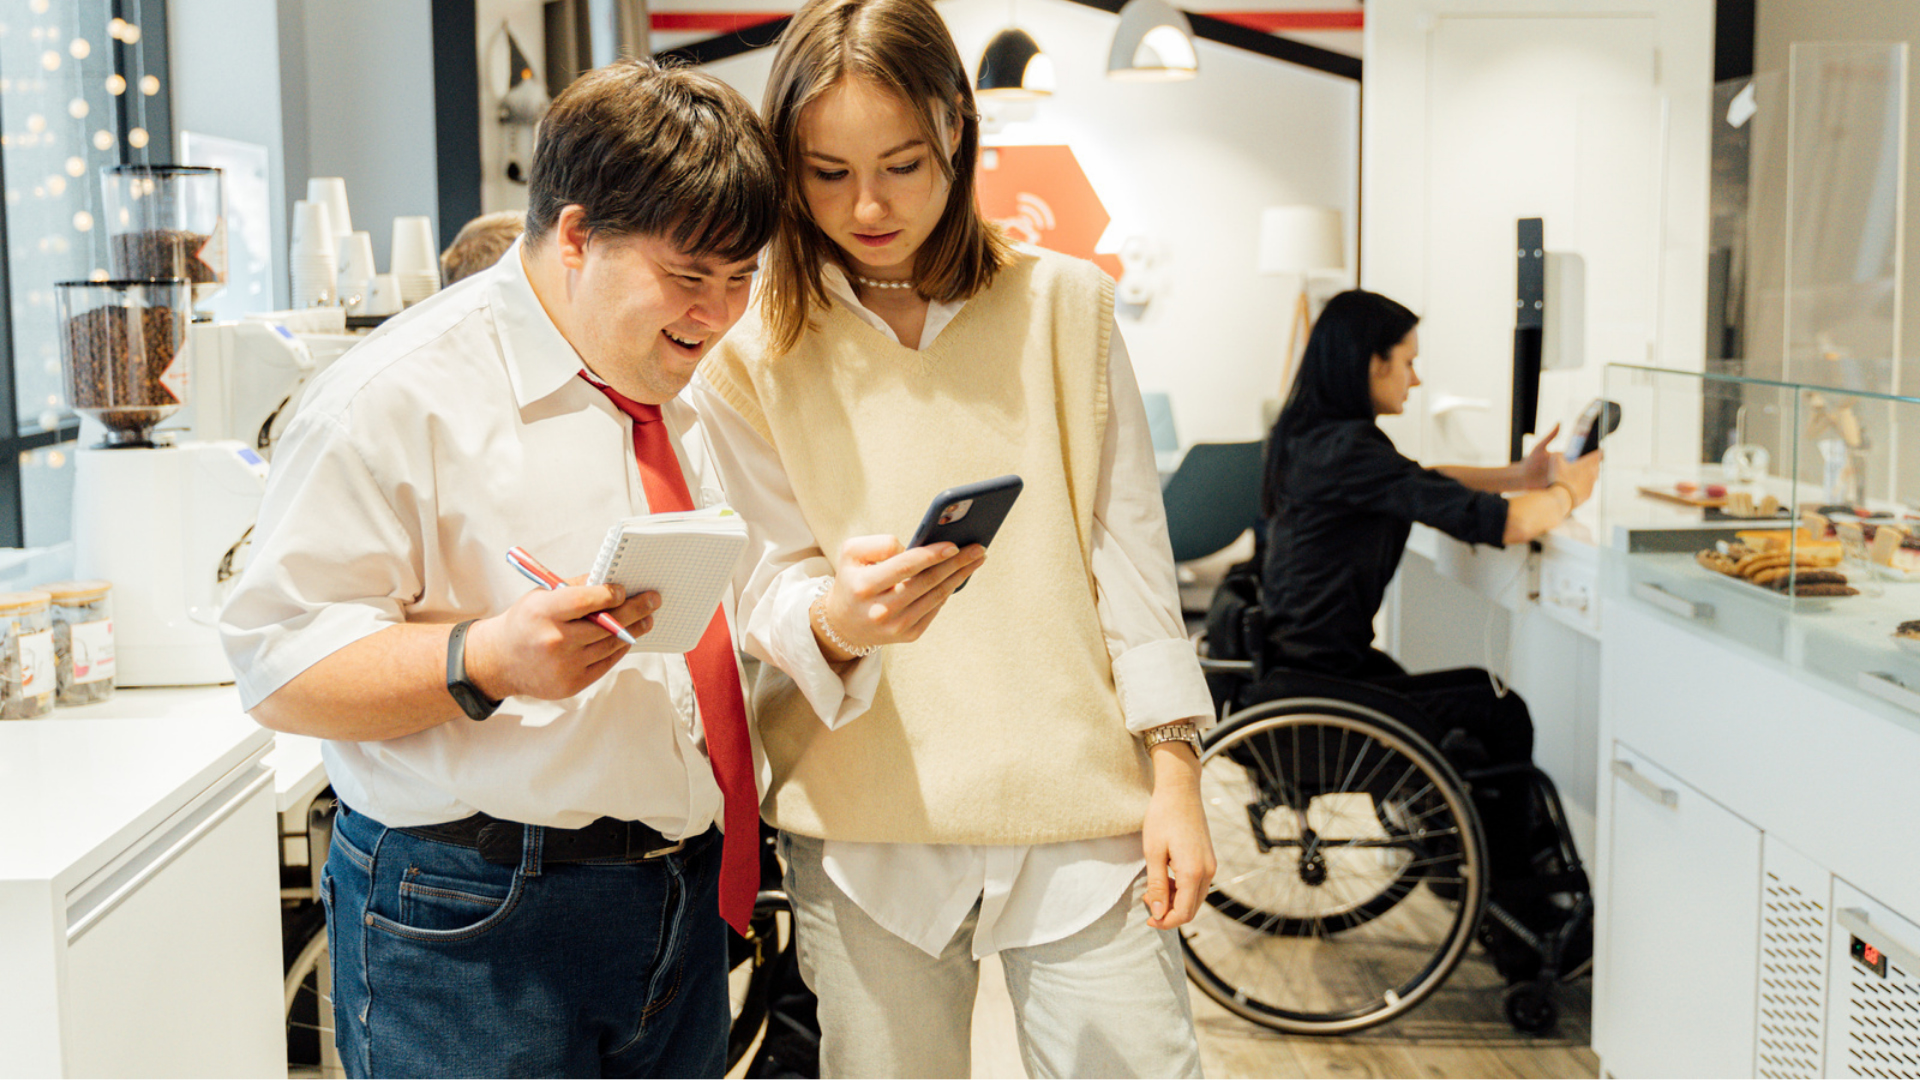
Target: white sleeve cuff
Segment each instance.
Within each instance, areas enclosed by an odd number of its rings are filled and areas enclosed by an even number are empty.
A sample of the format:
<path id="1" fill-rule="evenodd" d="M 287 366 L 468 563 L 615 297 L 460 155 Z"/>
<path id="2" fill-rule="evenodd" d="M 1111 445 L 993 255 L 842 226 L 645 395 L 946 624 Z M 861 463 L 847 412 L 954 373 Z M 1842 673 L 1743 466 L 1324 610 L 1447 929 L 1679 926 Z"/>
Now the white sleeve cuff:
<path id="1" fill-rule="evenodd" d="M 1122 712 L 1130 732 L 1138 733 L 1173 722 L 1192 721 L 1204 730 L 1214 719 L 1212 698 L 1191 643 L 1184 638 L 1165 638 L 1133 647 L 1111 661 Z"/>
<path id="2" fill-rule="evenodd" d="M 766 639 L 774 656 L 761 657 L 786 672 L 828 729 L 835 729 L 865 713 L 873 702 L 882 668 L 879 651 L 850 663 L 838 672 L 822 653 L 812 628 L 811 606 L 826 566 L 824 559 L 808 559 L 783 571 L 770 590 L 773 610 Z"/>

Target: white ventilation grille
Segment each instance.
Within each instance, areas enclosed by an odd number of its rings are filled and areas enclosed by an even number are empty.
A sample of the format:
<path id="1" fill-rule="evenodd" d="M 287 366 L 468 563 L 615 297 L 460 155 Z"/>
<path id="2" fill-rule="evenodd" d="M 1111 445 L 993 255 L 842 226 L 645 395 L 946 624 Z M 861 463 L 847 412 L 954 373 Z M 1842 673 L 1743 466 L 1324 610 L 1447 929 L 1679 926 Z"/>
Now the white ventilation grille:
<path id="1" fill-rule="evenodd" d="M 1841 1061 L 1850 1077 L 1920 1078 L 1920 977 L 1889 960 L 1885 980 L 1856 963 L 1848 963 L 1852 973 L 1847 991 L 1846 1006 L 1836 1018 L 1835 1038 L 1843 1054 Z M 1848 937 L 1843 929 L 1835 937 L 1844 940 Z"/>
<path id="2" fill-rule="evenodd" d="M 1756 1074 L 1767 1080 L 1810 1080 L 1822 1075 L 1828 913 L 1824 889 L 1803 891 L 1776 873 L 1777 860 L 1769 859 L 1763 899 L 1758 1034 Z"/>

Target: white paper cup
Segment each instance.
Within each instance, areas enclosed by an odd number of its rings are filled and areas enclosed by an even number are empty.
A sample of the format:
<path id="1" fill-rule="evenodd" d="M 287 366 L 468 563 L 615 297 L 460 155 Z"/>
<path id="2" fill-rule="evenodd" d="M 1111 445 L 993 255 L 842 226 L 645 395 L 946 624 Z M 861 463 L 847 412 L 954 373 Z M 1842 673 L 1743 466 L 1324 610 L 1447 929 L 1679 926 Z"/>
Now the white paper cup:
<path id="1" fill-rule="evenodd" d="M 344 178 L 336 177 L 315 177 L 308 180 L 307 200 L 322 203 L 328 207 L 331 225 L 336 236 L 343 236 L 353 232 Z"/>
<path id="2" fill-rule="evenodd" d="M 337 265 L 340 279 L 363 283 L 370 281 L 375 273 L 375 267 L 370 232 L 356 231 L 344 235 L 339 238 Z"/>
<path id="3" fill-rule="evenodd" d="M 330 211 L 324 203 L 305 200 L 295 201 L 291 230 L 290 252 L 296 257 L 309 253 L 322 253 L 330 262 L 334 259 L 337 246 L 336 234 L 332 226 Z"/>
<path id="4" fill-rule="evenodd" d="M 402 310 L 404 303 L 401 296 L 398 278 L 393 273 L 377 274 L 372 280 L 370 294 L 362 306 L 361 314 L 383 316 L 395 314 Z"/>
<path id="5" fill-rule="evenodd" d="M 425 216 L 401 216 L 393 220 L 389 271 L 396 274 L 423 273 L 432 275 L 437 283 L 438 277 L 438 251 L 433 236 L 431 219 Z"/>

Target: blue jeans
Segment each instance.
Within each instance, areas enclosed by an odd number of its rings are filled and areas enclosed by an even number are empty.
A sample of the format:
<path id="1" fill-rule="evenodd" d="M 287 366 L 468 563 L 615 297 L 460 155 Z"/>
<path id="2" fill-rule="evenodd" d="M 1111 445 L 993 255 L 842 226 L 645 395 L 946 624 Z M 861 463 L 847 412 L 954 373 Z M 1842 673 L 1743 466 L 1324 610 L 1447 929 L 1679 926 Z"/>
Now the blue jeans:
<path id="1" fill-rule="evenodd" d="M 522 1076 L 721 1077 L 729 1024 L 727 929 L 717 912 L 720 835 L 712 829 L 675 854 L 644 862 L 603 861 L 542 865 L 540 828 L 528 826 L 519 867 L 489 864 L 474 850 L 390 829 L 341 805 L 321 886 L 331 942 L 336 1042 L 349 1076 Z"/>

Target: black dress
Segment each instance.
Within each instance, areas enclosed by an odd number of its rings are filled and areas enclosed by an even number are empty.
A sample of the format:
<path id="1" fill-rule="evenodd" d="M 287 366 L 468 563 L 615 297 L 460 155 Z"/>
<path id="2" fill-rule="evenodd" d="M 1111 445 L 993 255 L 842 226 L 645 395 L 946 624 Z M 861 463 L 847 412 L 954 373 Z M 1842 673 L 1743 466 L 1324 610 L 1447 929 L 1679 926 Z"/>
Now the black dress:
<path id="1" fill-rule="evenodd" d="M 1533 729 L 1525 704 L 1516 693 L 1496 694 L 1485 670 L 1463 669 L 1410 675 L 1372 644 L 1374 618 L 1400 561 L 1413 523 L 1422 522 L 1467 543 L 1502 546 L 1508 507 L 1502 496 L 1473 490 L 1400 454 L 1372 420 L 1324 421 L 1289 437 L 1274 513 L 1268 522 L 1260 591 L 1266 637 L 1266 666 L 1367 681 L 1412 698 L 1437 726 L 1429 734 L 1461 769 L 1531 761 Z M 1491 785 L 1476 785 L 1476 801 L 1488 834 L 1495 877 L 1524 875 L 1530 807 L 1502 800 Z M 1477 618 L 1461 631 L 1479 634 Z"/>

